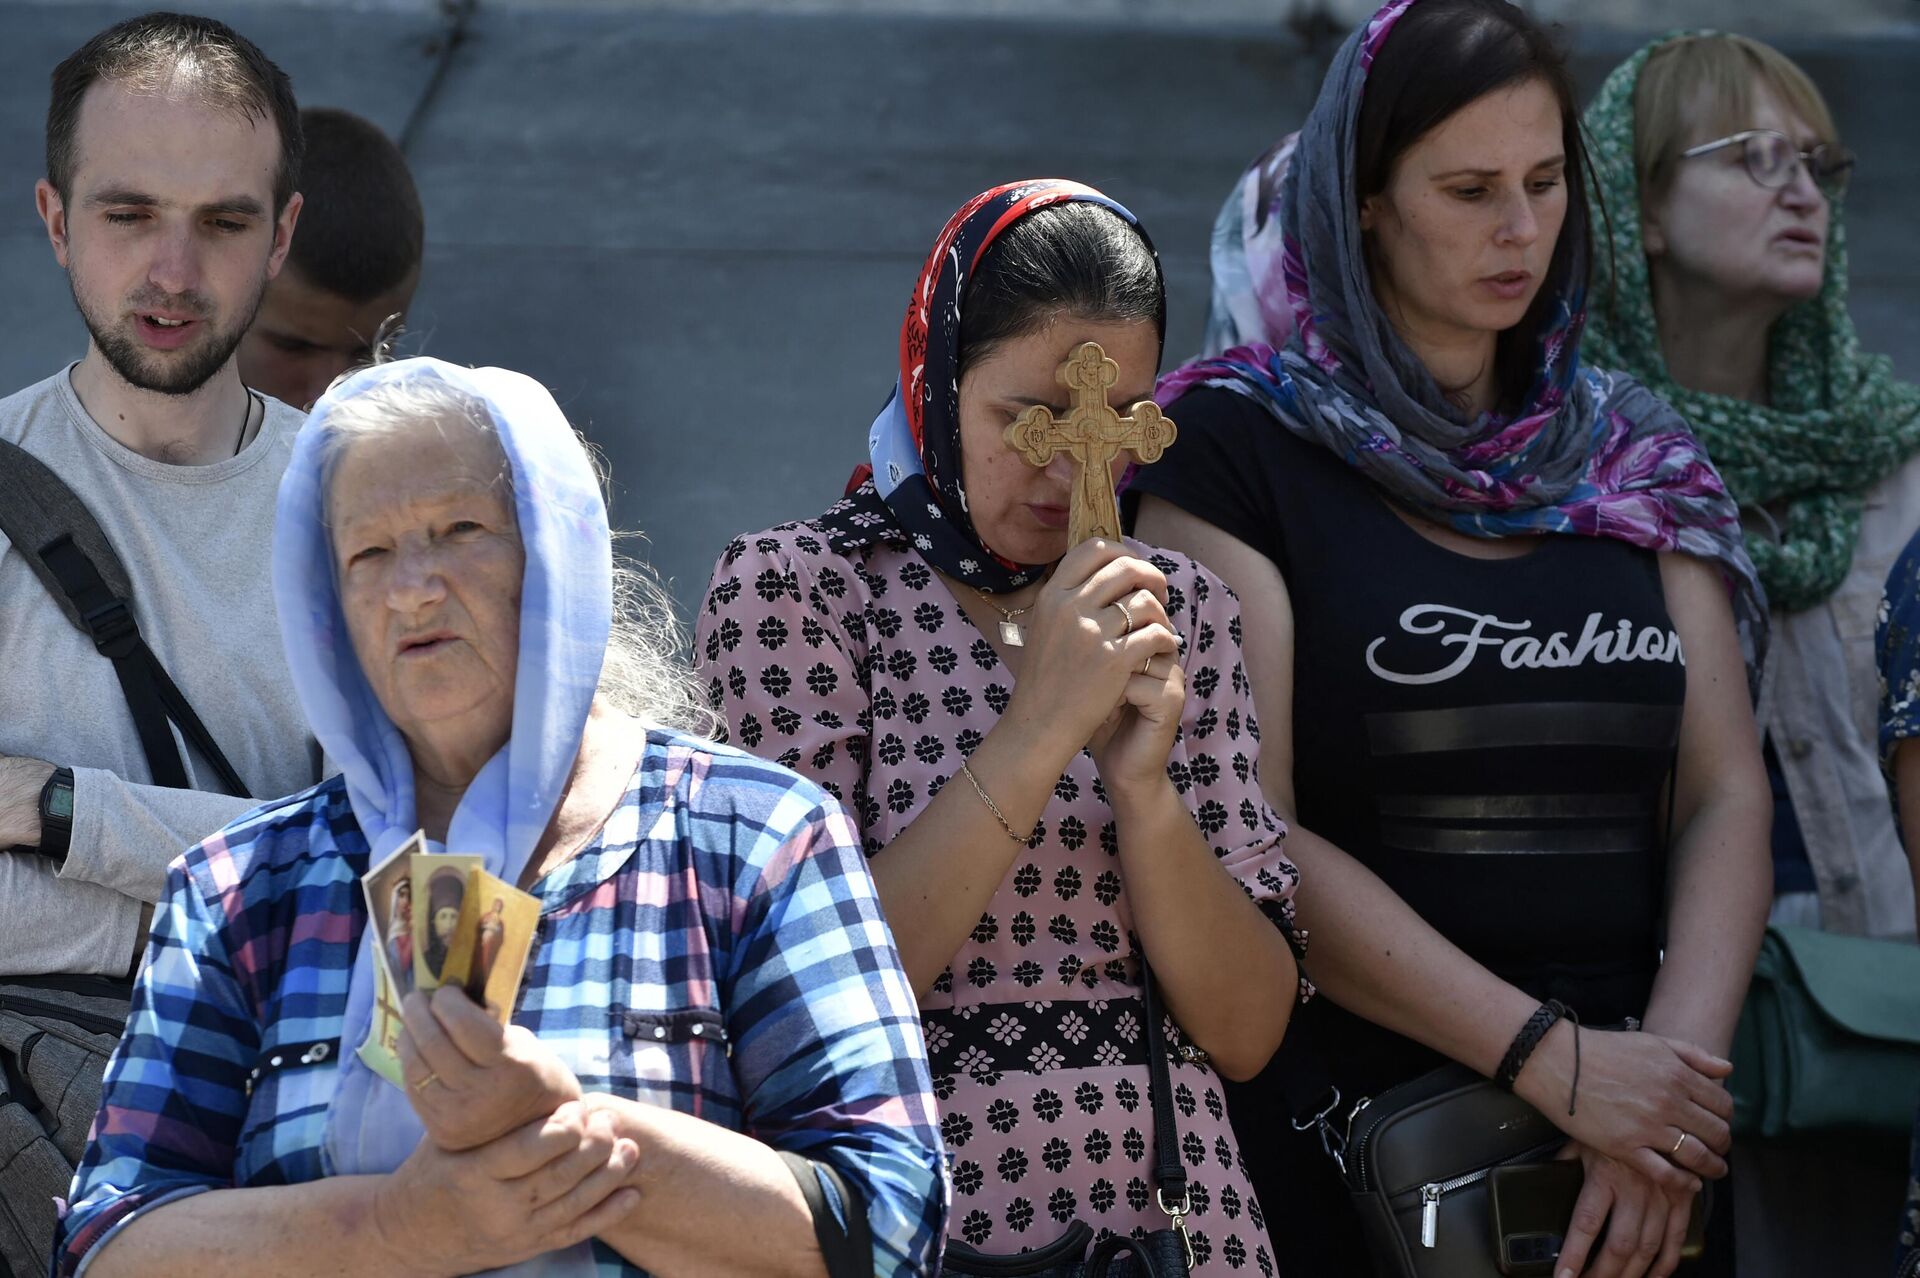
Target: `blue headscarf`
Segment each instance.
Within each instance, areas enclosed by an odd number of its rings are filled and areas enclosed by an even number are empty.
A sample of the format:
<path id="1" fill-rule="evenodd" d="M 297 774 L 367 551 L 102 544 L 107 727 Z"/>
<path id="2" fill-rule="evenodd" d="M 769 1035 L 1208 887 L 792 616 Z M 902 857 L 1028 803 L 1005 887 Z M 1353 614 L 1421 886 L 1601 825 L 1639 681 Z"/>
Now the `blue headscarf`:
<path id="1" fill-rule="evenodd" d="M 377 865 L 416 831 L 413 765 L 406 741 L 375 697 L 354 652 L 340 602 L 326 508 L 327 418 L 341 404 L 377 388 L 428 378 L 484 404 L 510 468 L 518 528 L 525 553 L 511 736 L 468 785 L 451 820 L 446 847 L 483 858 L 488 873 L 515 883 L 550 822 L 577 756 L 602 667 L 612 617 L 610 532 L 599 482 L 584 447 L 547 391 L 525 375 L 499 369 L 466 369 L 424 357 L 369 368 L 336 385 L 315 406 L 280 487 L 274 542 L 274 590 L 285 650 L 295 686 L 316 737 L 343 774 L 350 803 Z M 329 1109 L 325 1152 L 331 1174 L 390 1172 L 412 1152 L 424 1132 L 404 1093 L 368 1069 L 354 1050 L 371 1028 L 375 990 L 375 938 L 371 927 L 361 937 L 349 987 L 338 1087 Z M 585 1245 L 513 1269 L 517 1273 L 592 1273 L 591 1253 Z"/>

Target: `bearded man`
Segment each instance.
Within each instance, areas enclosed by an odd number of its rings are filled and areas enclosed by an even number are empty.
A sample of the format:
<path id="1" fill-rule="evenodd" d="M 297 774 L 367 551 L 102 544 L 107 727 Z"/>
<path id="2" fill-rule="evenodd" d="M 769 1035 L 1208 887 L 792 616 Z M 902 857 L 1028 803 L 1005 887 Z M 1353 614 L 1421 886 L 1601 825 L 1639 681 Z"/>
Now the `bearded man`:
<path id="1" fill-rule="evenodd" d="M 130 620 L 212 738 L 211 753 L 171 708 L 156 734 L 167 767 L 154 767 L 156 730 L 121 677 L 118 641 L 86 633 L 32 560 L 39 547 L 0 542 L 0 979 L 57 974 L 128 976 L 137 962 L 171 860 L 263 799 L 301 790 L 319 780 L 319 761 L 285 667 L 268 583 L 275 497 L 302 414 L 243 386 L 234 353 L 288 251 L 303 200 L 296 190 L 303 145 L 297 108 L 287 76 L 252 44 L 219 21 L 155 12 L 100 32 L 54 70 L 46 130 L 46 176 L 36 184 L 37 207 L 91 339 L 82 359 L 0 402 L 0 439 L 19 447 L 65 483 L 116 549 L 131 585 Z M 0 505 L 20 499 L 6 468 L 0 466 Z"/>

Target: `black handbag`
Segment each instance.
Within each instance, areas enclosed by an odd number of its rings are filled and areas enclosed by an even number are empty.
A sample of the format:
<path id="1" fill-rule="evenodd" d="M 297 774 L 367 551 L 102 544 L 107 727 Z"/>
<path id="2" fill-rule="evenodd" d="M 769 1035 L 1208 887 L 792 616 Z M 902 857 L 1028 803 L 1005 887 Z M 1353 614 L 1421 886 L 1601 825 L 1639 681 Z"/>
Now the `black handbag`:
<path id="1" fill-rule="evenodd" d="M 1083 1221 L 1074 1220 L 1060 1237 L 1040 1248 L 1013 1254 L 987 1254 L 961 1242 L 949 1241 L 941 1273 L 949 1278 L 1189 1278 L 1195 1256 L 1184 1223 L 1190 1209 L 1185 1168 L 1181 1162 L 1164 1033 L 1154 979 L 1143 955 L 1139 958 L 1149 1082 L 1149 1099 L 1154 1125 L 1152 1180 L 1159 1208 L 1169 1216 L 1169 1227 L 1148 1232 L 1140 1239 L 1115 1234 L 1095 1244 L 1095 1231 Z"/>
<path id="2" fill-rule="evenodd" d="M 1537 1109 L 1462 1065 L 1447 1065 L 1354 1104 L 1344 1134 L 1333 1126 L 1340 1099 L 1336 1090 L 1331 1104 L 1295 1127 L 1318 1130 L 1324 1147 L 1340 1168 L 1359 1215 L 1374 1273 L 1381 1278 L 1498 1278 L 1500 1270 L 1492 1227 L 1488 1180 L 1495 1166 L 1549 1160 L 1568 1139 Z"/>

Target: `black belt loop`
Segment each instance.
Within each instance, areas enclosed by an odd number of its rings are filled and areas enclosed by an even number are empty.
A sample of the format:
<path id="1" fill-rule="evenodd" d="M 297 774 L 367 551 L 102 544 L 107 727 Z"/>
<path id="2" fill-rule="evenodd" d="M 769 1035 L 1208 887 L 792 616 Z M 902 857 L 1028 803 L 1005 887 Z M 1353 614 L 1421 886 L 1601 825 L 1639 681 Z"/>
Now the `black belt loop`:
<path id="1" fill-rule="evenodd" d="M 339 1056 L 341 1040 L 336 1038 L 286 1044 L 262 1053 L 247 1078 L 244 1091 L 250 1099 L 258 1084 L 266 1075 L 300 1067 L 318 1065 Z"/>

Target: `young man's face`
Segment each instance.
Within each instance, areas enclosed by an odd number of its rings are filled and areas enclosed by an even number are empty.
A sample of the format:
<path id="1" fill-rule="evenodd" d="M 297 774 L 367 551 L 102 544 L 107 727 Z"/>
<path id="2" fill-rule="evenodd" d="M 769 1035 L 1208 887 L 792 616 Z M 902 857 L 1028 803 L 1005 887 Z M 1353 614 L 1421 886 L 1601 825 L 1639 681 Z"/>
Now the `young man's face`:
<path id="1" fill-rule="evenodd" d="M 76 165 L 65 198 L 43 179 L 36 188 L 38 207 L 94 343 L 120 378 L 141 389 L 174 395 L 191 394 L 227 364 L 259 305 L 263 290 L 283 262 L 301 203 L 297 193 L 277 217 L 273 210 L 273 178 L 281 153 L 272 120 L 255 120 L 209 104 L 196 94 L 190 78 L 183 77 L 164 91 L 143 94 L 111 80 L 94 84 L 82 101 L 76 129 Z"/>
<path id="2" fill-rule="evenodd" d="M 418 279 L 417 270 L 396 288 L 367 302 L 356 303 L 313 284 L 297 267 L 290 264 L 268 285 L 256 318 L 238 348 L 239 368 L 244 383 L 292 406 L 307 410 L 337 377 L 351 368 L 370 361 L 373 339 L 389 316 L 406 314 Z"/>

